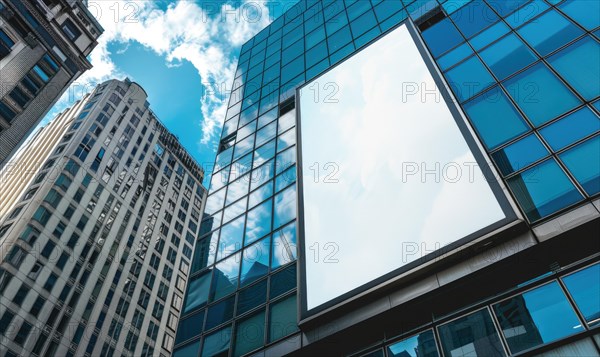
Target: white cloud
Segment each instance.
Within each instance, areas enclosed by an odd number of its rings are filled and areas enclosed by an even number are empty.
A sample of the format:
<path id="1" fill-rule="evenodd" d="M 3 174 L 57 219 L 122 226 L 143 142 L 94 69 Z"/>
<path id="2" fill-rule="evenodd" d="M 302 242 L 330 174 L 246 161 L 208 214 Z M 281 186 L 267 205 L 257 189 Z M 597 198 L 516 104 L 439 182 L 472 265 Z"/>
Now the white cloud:
<path id="1" fill-rule="evenodd" d="M 203 2 L 201 7 L 195 2 L 183 0 L 168 5 L 166 9 L 161 9 L 155 1 L 119 1 L 90 0 L 88 6 L 105 30 L 90 57 L 93 68 L 82 75 L 63 96 L 48 117 L 53 116 L 71 104 L 84 93 L 91 90 L 97 83 L 113 78 L 123 78 L 127 76 L 114 65 L 107 44 L 117 42 L 127 46 L 133 42 L 137 42 L 159 55 L 164 56 L 167 66 L 178 66 L 183 61 L 189 61 L 197 70 L 204 85 L 210 84 L 200 99 L 203 119 L 200 124 L 202 132 L 200 143 L 206 144 L 219 133 L 225 115 L 227 94 L 222 90 L 230 87 L 235 71 L 237 53 L 239 46 L 270 23 L 269 11 L 264 2 L 244 1 L 235 6 L 221 2 Z"/>

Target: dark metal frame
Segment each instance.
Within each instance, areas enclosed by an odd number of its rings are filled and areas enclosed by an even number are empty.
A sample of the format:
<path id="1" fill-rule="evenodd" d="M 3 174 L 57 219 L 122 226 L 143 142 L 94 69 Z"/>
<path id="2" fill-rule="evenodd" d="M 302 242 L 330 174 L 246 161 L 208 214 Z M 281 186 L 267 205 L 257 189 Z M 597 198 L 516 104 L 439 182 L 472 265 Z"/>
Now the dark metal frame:
<path id="1" fill-rule="evenodd" d="M 502 179 L 487 162 L 481 146 L 460 108 L 458 102 L 450 92 L 447 84 L 437 68 L 433 59 L 429 53 L 412 20 L 406 19 L 374 39 L 313 79 L 297 87 L 295 96 L 296 106 L 297 193 L 297 230 L 298 264 L 299 310 L 299 324 L 301 325 L 343 305 L 357 295 L 371 294 L 375 289 L 394 283 L 392 279 L 417 268 L 459 248 L 475 241 L 486 235 L 492 235 L 497 236 L 499 232 L 508 228 L 514 224 L 523 221 L 521 215 L 517 213 L 516 206 L 503 190 Z M 300 90 L 318 79 L 324 74 L 340 65 L 353 56 L 391 32 L 405 25 L 435 82 L 467 144 L 486 179 L 504 214 L 505 218 L 453 242 L 427 255 L 394 270 L 378 278 L 360 286 L 310 310 L 307 309 L 306 294 L 307 287 L 305 263 L 306 259 L 304 241 L 304 208 L 302 165 L 302 147 Z"/>

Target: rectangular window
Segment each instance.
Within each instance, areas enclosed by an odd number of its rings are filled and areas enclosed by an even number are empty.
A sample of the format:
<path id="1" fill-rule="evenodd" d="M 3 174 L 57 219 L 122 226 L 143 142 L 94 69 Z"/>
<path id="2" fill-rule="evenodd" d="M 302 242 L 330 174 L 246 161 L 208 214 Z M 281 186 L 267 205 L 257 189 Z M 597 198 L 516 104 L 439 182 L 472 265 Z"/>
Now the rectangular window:
<path id="1" fill-rule="evenodd" d="M 66 19 L 63 23 L 62 25 L 62 29 L 63 31 L 71 41 L 75 41 L 76 40 L 80 37 L 81 33 L 81 32 L 77 27 L 70 19 Z"/>
<path id="2" fill-rule="evenodd" d="M 8 122 L 10 123 L 15 117 L 16 115 L 16 110 L 3 101 L 0 101 L 0 116 Z"/>

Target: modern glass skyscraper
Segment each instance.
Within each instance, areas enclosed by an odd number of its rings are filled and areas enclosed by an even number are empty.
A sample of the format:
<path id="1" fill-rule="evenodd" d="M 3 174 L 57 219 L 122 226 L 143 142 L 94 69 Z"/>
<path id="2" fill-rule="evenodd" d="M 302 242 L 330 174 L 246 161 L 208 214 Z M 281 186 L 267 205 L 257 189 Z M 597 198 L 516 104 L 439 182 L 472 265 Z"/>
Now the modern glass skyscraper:
<path id="1" fill-rule="evenodd" d="M 560 0 L 509 1 L 491 0 L 387 0 L 381 1 L 301 0 L 242 47 L 184 302 L 173 356 L 272 356 L 287 355 L 384 356 L 502 356 L 518 354 L 598 355 L 600 351 L 600 266 L 598 262 L 600 209 L 600 4 L 596 1 Z"/>
<path id="2" fill-rule="evenodd" d="M 202 185 L 203 171 L 176 139 L 158 120 L 149 107 L 145 91 L 138 84 L 128 81 L 111 80 L 99 85 L 93 92 L 59 115 L 35 134 L 15 156 L 14 162 L 1 172 L 0 204 L 0 356 L 111 356 L 115 355 L 140 356 L 169 355 L 172 351 L 177 324 L 206 192 Z"/>
<path id="3" fill-rule="evenodd" d="M 91 68 L 91 64 L 87 58 L 97 44 L 97 39 L 104 30 L 88 10 L 86 1 L 47 0 L 32 1 L 12 0 L 2 0 L 0 4 L 0 68 L 2 87 L 0 94 L 0 168 L 5 165 L 10 158 L 62 94 L 81 74 Z"/>

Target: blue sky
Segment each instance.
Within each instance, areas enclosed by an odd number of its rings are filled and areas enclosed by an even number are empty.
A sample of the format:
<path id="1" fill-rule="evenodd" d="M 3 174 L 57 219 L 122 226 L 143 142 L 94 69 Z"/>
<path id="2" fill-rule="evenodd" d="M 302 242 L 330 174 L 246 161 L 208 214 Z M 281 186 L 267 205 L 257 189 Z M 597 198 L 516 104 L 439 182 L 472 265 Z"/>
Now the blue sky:
<path id="1" fill-rule="evenodd" d="M 225 114 L 228 89 L 232 82 L 240 46 L 297 1 L 285 0 L 264 2 L 247 0 L 241 2 L 180 0 L 176 1 L 118 1 L 88 0 L 89 9 L 105 29 L 96 48 L 89 57 L 94 67 L 82 75 L 51 110 L 44 121 L 45 122 L 72 104 L 81 93 L 74 89 L 83 86 L 92 89 L 97 83 L 114 78 L 122 79 L 128 77 L 142 86 L 148 94 L 151 107 L 160 119 L 179 139 L 192 155 L 206 170 L 206 176 L 210 176 L 222 123 Z"/>

